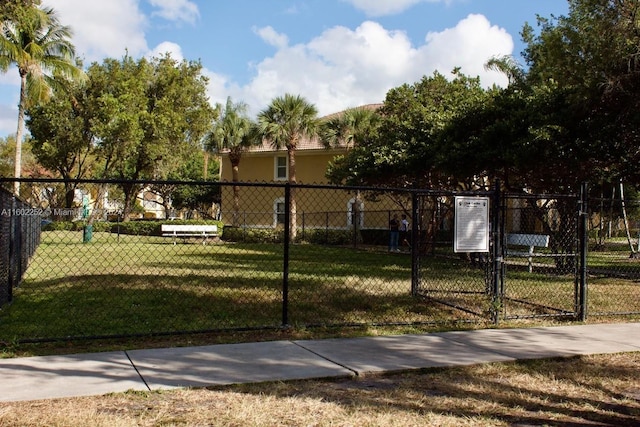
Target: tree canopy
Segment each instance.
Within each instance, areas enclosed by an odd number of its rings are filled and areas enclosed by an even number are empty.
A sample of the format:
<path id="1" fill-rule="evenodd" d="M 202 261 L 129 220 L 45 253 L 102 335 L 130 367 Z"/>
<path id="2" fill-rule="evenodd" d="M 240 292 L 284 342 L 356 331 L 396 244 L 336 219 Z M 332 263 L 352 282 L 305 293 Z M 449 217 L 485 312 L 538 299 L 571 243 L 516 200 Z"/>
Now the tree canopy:
<path id="1" fill-rule="evenodd" d="M 204 139 L 211 126 L 214 113 L 206 95 L 206 79 L 201 72 L 201 66 L 198 62 L 176 61 L 169 57 L 136 60 L 126 55 L 122 60 L 108 59 L 101 63 L 93 63 L 87 71 L 88 81 L 75 84 L 72 91 L 58 91 L 53 99 L 30 109 L 29 128 L 34 138 L 34 152 L 42 165 L 66 178 L 84 178 L 91 171 L 91 177 L 121 180 L 125 214 L 132 209 L 135 196 L 141 188 L 129 181 L 175 178 L 196 152 L 202 152 Z"/>
<path id="2" fill-rule="evenodd" d="M 498 177 L 511 191 L 561 192 L 576 191 L 581 180 L 593 180 L 616 183 L 621 179 L 640 187 L 640 66 L 640 3 L 635 0 L 569 0 L 569 13 L 565 16 L 538 17 L 537 28 L 526 24 L 522 30 L 525 65 L 520 67 L 512 57 L 488 58 L 487 67 L 504 72 L 510 80 L 507 88 L 483 87 L 477 77 L 465 75 L 457 69 L 446 75 L 439 72 L 389 90 L 381 108 L 375 112 L 352 109 L 327 120 L 320 130 L 316 107 L 301 96 L 288 94 L 276 98 L 258 116 L 256 124 L 262 138 L 276 148 L 288 149 L 289 181 L 296 181 L 295 153 L 301 138 L 320 136 L 326 145 L 349 147 L 345 153 L 332 161 L 326 175 L 331 182 L 341 184 L 431 188 L 481 188 Z M 174 177 L 183 173 L 186 161 L 196 148 L 202 150 L 205 134 L 217 148 L 228 150 L 234 160 L 251 141 L 249 120 L 241 103 L 227 102 L 217 122 L 206 96 L 206 82 L 198 62 L 176 62 L 169 57 L 135 60 L 127 56 L 121 60 L 109 59 L 89 67 L 87 83 L 67 84 L 72 91 L 58 92 L 51 104 L 29 104 L 29 126 L 35 139 L 32 149 L 42 165 L 66 177 L 81 177 L 89 170 L 87 161 L 94 162 L 92 172 L 98 177 L 132 180 Z M 13 0 L 0 6 L 3 16 L 34 9 L 30 0 Z M 3 20 L 5 39 L 18 28 Z M 6 48 L 2 65 L 6 68 L 11 62 Z M 124 194 L 131 198 L 136 188 L 123 188 Z"/>
<path id="3" fill-rule="evenodd" d="M 380 111 L 383 118 L 378 137 L 360 146 L 333 162 L 328 173 L 332 181 L 354 184 L 384 184 L 393 186 L 448 187 L 481 187 L 499 177 L 511 191 L 577 191 L 580 182 L 586 180 L 617 182 L 622 179 L 640 186 L 640 107 L 640 65 L 638 58 L 640 47 L 640 3 L 634 0 L 569 0 L 569 15 L 560 17 L 538 18 L 538 30 L 526 24 L 521 34 L 527 45 L 524 54 L 527 68 L 520 67 L 509 57 L 488 59 L 487 66 L 505 73 L 510 78 L 507 88 L 483 88 L 477 79 L 461 74 L 457 69 L 449 79 L 438 73 L 412 84 L 406 84 L 390 90 Z"/>

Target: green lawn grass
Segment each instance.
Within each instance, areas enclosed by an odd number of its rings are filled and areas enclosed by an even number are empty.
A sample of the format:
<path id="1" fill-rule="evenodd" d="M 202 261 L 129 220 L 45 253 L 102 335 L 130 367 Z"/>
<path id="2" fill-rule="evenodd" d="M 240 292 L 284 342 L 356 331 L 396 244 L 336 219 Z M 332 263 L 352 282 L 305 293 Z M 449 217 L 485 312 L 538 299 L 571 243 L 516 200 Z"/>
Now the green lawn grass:
<path id="1" fill-rule="evenodd" d="M 21 286 L 15 290 L 13 303 L 0 313 L 0 340 L 140 334 L 236 328 L 277 327 L 282 325 L 283 246 L 275 244 L 202 244 L 196 240 L 173 245 L 171 240 L 157 237 L 119 236 L 107 233 L 95 233 L 92 242 L 84 244 L 78 232 L 53 231 L 45 233 Z M 433 310 L 410 294 L 410 256 L 310 245 L 296 245 L 291 248 L 289 278 L 289 320 L 291 324 L 353 323 L 395 321 L 419 321 L 427 319 L 424 313 Z"/>
<path id="2" fill-rule="evenodd" d="M 82 243 L 82 232 L 50 231 L 44 233 L 21 286 L 14 290 L 14 301 L 0 310 L 0 340 L 7 342 L 29 339 L 135 335 L 247 328 L 279 328 L 283 322 L 283 246 L 278 244 L 247 244 L 214 242 L 204 245 L 196 239 L 173 245 L 171 239 L 147 236 L 132 236 L 95 232 L 91 243 Z M 458 258 L 421 257 L 419 296 L 411 296 L 411 261 L 409 253 L 391 254 L 383 250 L 355 250 L 351 247 L 343 247 L 297 244 L 291 246 L 290 255 L 287 321 L 290 326 L 364 324 L 427 323 L 487 318 L 491 306 L 486 271 Z M 574 310 L 574 277 L 534 270 L 533 274 L 517 266 L 507 266 L 504 304 L 501 308 L 503 316 L 556 315 Z M 595 277 L 591 286 L 592 311 L 638 311 L 638 286 L 634 280 Z M 436 304 L 434 300 L 444 301 L 450 305 Z"/>

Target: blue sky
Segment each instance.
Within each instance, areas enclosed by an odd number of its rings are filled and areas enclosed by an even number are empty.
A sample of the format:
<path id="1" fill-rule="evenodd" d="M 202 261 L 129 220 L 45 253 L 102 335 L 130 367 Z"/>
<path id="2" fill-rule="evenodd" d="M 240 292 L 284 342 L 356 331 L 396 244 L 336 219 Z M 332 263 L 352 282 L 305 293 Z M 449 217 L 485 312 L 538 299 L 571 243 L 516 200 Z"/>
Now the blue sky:
<path id="1" fill-rule="evenodd" d="M 388 89 L 406 83 L 411 83 L 437 70 L 446 75 L 457 65 L 467 74 L 480 76 L 484 85 L 507 84 L 504 76 L 484 70 L 483 65 L 491 56 L 510 54 L 519 59 L 523 46 L 519 34 L 525 21 L 535 26 L 537 14 L 546 17 L 566 14 L 568 9 L 566 0 L 44 0 L 44 4 L 55 8 L 62 22 L 72 27 L 78 55 L 88 64 L 110 57 L 121 58 L 127 52 L 137 58 L 170 52 L 175 59 L 200 60 L 210 81 L 208 92 L 211 103 L 224 102 L 227 96 L 247 102 L 253 115 L 264 108 L 272 98 L 288 92 L 302 95 L 317 106 L 321 115 L 364 104 L 382 102 Z M 6 75 L 0 75 L 0 137 L 16 132 L 18 84 L 17 70 L 12 68 Z"/>

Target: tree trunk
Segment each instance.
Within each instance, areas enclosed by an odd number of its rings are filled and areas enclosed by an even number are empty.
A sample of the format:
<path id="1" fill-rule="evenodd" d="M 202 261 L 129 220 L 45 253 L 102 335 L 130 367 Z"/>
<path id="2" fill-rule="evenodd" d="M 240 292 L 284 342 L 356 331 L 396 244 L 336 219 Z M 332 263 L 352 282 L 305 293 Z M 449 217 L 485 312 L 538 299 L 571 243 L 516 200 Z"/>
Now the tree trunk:
<path id="1" fill-rule="evenodd" d="M 297 209 L 295 193 L 295 189 L 291 187 L 290 192 L 290 238 L 292 242 L 296 240 L 297 236 Z M 289 184 L 296 184 L 296 175 L 295 152 L 295 145 L 288 146 L 289 168 Z"/>
<path id="2" fill-rule="evenodd" d="M 209 152 L 205 150 L 204 149 L 203 158 L 203 180 L 205 180 L 205 182 L 208 178 L 209 158 Z"/>
<path id="3" fill-rule="evenodd" d="M 133 210 L 138 189 L 138 186 L 133 184 L 122 184 L 122 189 L 124 194 L 123 213 L 123 217 L 122 221 L 126 222 L 130 220 L 129 216 Z"/>
<path id="4" fill-rule="evenodd" d="M 20 72 L 21 81 L 20 90 L 20 98 L 18 106 L 18 119 L 16 135 L 16 144 L 14 168 L 14 178 L 21 178 L 22 164 L 21 166 L 22 158 L 22 142 L 24 126 L 24 118 L 26 103 L 26 73 Z M 19 198 L 20 192 L 20 183 L 16 181 L 14 184 L 14 195 Z"/>
<path id="5" fill-rule="evenodd" d="M 628 223 L 628 219 L 627 215 L 624 195 L 623 182 L 624 181 L 620 180 L 619 185 L 621 201 L 621 206 L 624 226 L 628 244 L 630 248 L 630 257 L 635 258 L 636 256 L 636 251 L 631 240 L 630 232 Z"/>
<path id="6" fill-rule="evenodd" d="M 72 186 L 70 183 L 66 182 L 64 183 L 65 191 L 65 209 L 70 209 L 73 207 L 73 203 L 75 198 L 75 186 Z"/>
<path id="7" fill-rule="evenodd" d="M 239 213 L 240 207 L 240 201 L 239 203 L 240 195 L 240 189 L 238 185 L 233 185 L 233 195 L 232 218 L 232 226 L 238 226 Z M 239 181 L 239 161 L 234 161 L 232 164 L 232 181 L 235 183 Z"/>

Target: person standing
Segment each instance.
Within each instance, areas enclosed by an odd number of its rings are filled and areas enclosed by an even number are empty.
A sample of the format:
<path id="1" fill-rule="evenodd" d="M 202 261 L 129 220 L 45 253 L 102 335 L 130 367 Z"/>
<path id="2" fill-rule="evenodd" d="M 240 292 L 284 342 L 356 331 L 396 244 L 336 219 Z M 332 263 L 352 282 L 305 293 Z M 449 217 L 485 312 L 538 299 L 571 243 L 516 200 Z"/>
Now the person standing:
<path id="1" fill-rule="evenodd" d="M 397 214 L 394 214 L 392 218 L 390 219 L 389 224 L 389 252 L 399 252 L 398 246 L 399 238 L 399 234 L 400 222 L 398 218 Z"/>
<path id="2" fill-rule="evenodd" d="M 410 250 L 411 246 L 409 240 L 409 235 L 410 227 L 409 222 L 406 215 L 402 214 L 399 229 L 399 237 L 400 245 L 403 246 L 406 244 Z"/>

